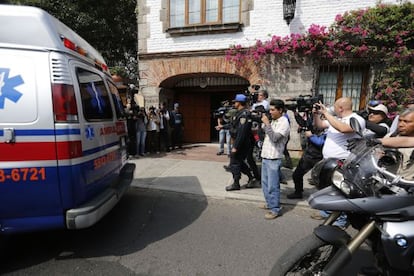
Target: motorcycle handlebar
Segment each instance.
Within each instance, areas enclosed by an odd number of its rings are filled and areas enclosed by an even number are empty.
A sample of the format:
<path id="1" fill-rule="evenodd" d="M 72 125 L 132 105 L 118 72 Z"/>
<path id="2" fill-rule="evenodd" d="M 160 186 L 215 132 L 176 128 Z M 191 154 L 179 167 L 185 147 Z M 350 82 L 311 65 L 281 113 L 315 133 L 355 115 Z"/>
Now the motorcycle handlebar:
<path id="1" fill-rule="evenodd" d="M 376 169 L 383 174 L 392 179 L 391 183 L 394 184 L 400 184 L 405 185 L 414 186 L 414 181 L 410 181 L 402 178 L 402 176 L 399 176 L 393 173 L 388 171 L 386 168 L 380 167 L 378 166 L 376 162 L 373 162 Z"/>

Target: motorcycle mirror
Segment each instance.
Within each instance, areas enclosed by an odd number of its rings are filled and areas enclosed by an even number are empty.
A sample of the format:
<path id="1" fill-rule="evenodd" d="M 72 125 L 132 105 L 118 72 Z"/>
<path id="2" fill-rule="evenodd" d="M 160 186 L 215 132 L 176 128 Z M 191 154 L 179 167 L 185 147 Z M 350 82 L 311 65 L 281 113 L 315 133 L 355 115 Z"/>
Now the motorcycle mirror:
<path id="1" fill-rule="evenodd" d="M 356 133 L 361 137 L 363 137 L 362 130 L 360 125 L 357 119 L 352 117 L 351 119 L 350 117 L 350 124 L 352 129 L 355 130 Z"/>

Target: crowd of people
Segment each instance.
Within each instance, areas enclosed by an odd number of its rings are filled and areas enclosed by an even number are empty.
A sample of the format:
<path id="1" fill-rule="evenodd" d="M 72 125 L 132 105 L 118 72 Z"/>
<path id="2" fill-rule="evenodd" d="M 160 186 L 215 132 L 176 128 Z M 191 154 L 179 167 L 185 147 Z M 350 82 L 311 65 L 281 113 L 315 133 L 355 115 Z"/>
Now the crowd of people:
<path id="1" fill-rule="evenodd" d="M 230 164 L 226 168 L 233 174 L 233 183 L 225 188 L 228 191 L 239 190 L 243 187 L 240 183 L 241 175 L 245 174 L 249 179 L 245 187 L 250 188 L 261 187 L 266 204 L 260 207 L 267 210 L 265 219 L 274 219 L 281 215 L 280 196 L 280 184 L 283 179 L 281 171 L 282 161 L 286 156 L 286 148 L 290 133 L 290 126 L 284 102 L 280 100 L 273 99 L 268 102 L 266 91 L 260 90 L 257 101 L 253 106 L 249 107 L 247 95 L 237 94 L 233 101 L 236 111 L 225 125 L 219 120 L 216 129 L 220 131 L 225 130 L 229 132 L 231 138 L 224 139 L 224 134 L 220 140 L 219 154 L 224 153 L 224 141 L 227 141 L 227 149 L 230 154 Z M 403 155 L 403 160 L 399 174 L 407 179 L 414 179 L 414 103 L 406 103 L 406 110 L 392 121 L 389 117 L 387 106 L 377 102 L 370 102 L 366 109 L 358 112 L 353 112 L 353 101 L 349 98 L 344 97 L 336 100 L 332 107 L 328 107 L 320 102 L 314 104 L 311 114 L 312 127 L 304 132 L 303 153 L 292 175 L 295 191 L 285 196 L 290 199 L 300 199 L 304 198 L 303 183 L 303 177 L 308 172 L 319 162 L 323 162 L 332 158 L 346 159 L 350 153 L 347 146 L 349 140 L 361 138 L 350 125 L 351 118 L 357 119 L 365 139 L 376 139 L 385 146 L 392 147 L 407 147 L 407 149 L 400 149 Z M 253 132 L 257 129 L 253 127 L 255 120 L 251 113 L 261 104 L 265 111 L 260 114 L 260 130 L 263 143 L 261 150 L 261 173 L 253 174 L 257 167 L 251 165 L 248 161 L 255 143 Z M 334 224 L 340 227 L 346 227 L 347 220 L 345 216 L 340 216 Z M 329 211 L 325 211 L 311 216 L 315 219 L 323 219 L 327 216 Z M 393 132 L 392 126 L 393 122 L 396 126 Z M 253 184 L 259 179 L 259 185 Z"/>
<path id="2" fill-rule="evenodd" d="M 243 188 L 261 188 L 266 203 L 261 208 L 266 210 L 265 219 L 274 219 L 281 215 L 280 194 L 280 183 L 287 182 L 281 171 L 283 164 L 293 170 L 292 177 L 295 191 L 285 196 L 289 199 L 304 199 L 304 177 L 316 164 L 333 158 L 346 159 L 350 153 L 347 146 L 349 141 L 359 137 L 350 124 L 351 118 L 357 119 L 365 139 L 373 139 L 387 147 L 400 148 L 403 158 L 397 173 L 407 179 L 414 180 L 414 102 L 407 102 L 404 110 L 391 121 L 386 105 L 371 100 L 366 109 L 354 113 L 352 99 L 344 97 L 337 99 L 331 108 L 320 102 L 314 104 L 311 112 L 307 113 L 306 129 L 301 131 L 303 139 L 302 146 L 303 154 L 294 169 L 287 148 L 291 130 L 289 117 L 284 101 L 276 99 L 269 100 L 266 90 L 259 89 L 254 104 L 250 106 L 251 100 L 246 94 L 237 94 L 232 102 L 233 107 L 217 119 L 216 129 L 219 134 L 219 148 L 217 155 L 227 154 L 229 158 L 229 165 L 224 168 L 232 173 L 233 181 L 231 185 L 225 187 L 225 191 L 234 191 Z M 129 114 L 129 131 L 133 133 L 133 148 L 129 150 L 137 157 L 152 153 L 168 152 L 182 147 L 184 120 L 178 103 L 174 103 L 174 109 L 169 111 L 164 102 L 157 108 L 152 106 L 147 110 L 143 107 L 126 107 Z M 340 216 L 334 224 L 340 227 L 346 227 L 347 220 L 346 216 Z M 311 216 L 315 219 L 325 219 L 330 211 L 323 211 Z M 253 150 L 256 146 L 260 148 L 260 160 L 253 158 Z M 299 125 L 303 125 L 303 116 L 294 111 L 295 118 Z M 240 182 L 243 173 L 248 177 L 247 183 L 242 186 Z M 260 170 L 256 164 L 260 161 L 261 165 Z"/>
<path id="3" fill-rule="evenodd" d="M 149 154 L 158 154 L 161 152 L 170 152 L 170 151 L 178 148 L 182 148 L 183 143 L 182 139 L 183 135 L 184 121 L 183 115 L 180 111 L 178 102 L 174 104 L 174 109 L 171 111 L 168 110 L 165 103 L 161 103 L 158 109 L 151 105 L 146 111 L 145 107 L 133 106 L 129 103 L 126 108 L 126 111 L 128 115 L 128 129 L 130 142 L 129 145 L 129 155 L 137 157 Z"/>

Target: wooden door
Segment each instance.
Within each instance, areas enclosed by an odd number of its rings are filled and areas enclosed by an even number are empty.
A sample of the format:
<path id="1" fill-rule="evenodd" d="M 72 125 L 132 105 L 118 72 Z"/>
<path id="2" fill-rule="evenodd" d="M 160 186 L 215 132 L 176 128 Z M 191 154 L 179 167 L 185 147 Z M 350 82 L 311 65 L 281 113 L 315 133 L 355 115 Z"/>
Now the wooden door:
<path id="1" fill-rule="evenodd" d="M 211 118 L 210 109 L 210 96 L 208 93 L 202 94 L 204 93 L 191 94 L 193 93 L 180 93 L 178 99 L 179 105 L 184 118 L 184 124 L 183 141 L 187 143 L 206 143 L 210 142 L 210 116 Z"/>

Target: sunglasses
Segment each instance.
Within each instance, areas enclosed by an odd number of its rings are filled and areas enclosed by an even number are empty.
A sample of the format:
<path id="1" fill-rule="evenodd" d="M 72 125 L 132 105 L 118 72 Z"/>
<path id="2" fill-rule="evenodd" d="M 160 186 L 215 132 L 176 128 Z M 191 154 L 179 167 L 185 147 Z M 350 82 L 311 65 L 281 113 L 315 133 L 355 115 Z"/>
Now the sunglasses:
<path id="1" fill-rule="evenodd" d="M 369 114 L 379 115 L 383 115 L 384 113 L 380 111 L 370 111 Z"/>

